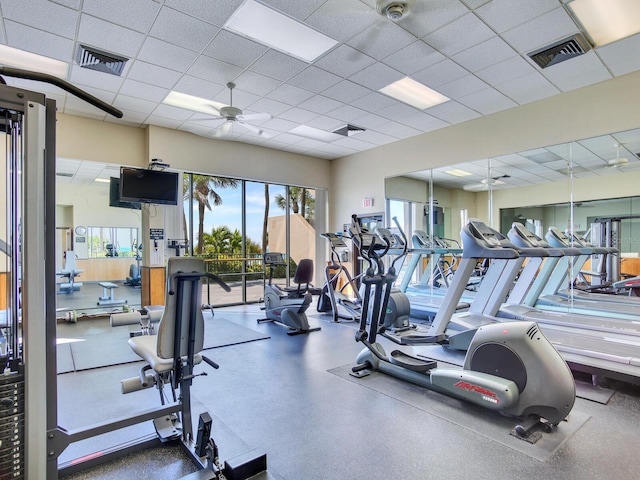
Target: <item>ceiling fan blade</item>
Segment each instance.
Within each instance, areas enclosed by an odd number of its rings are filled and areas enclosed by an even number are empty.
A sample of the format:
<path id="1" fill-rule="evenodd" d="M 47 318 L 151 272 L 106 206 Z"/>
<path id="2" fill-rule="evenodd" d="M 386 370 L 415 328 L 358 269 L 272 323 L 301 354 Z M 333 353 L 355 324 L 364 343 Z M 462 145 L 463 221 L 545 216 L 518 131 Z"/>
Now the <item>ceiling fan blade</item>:
<path id="1" fill-rule="evenodd" d="M 215 129 L 212 136 L 215 137 L 223 137 L 227 135 L 231 130 L 233 122 L 228 120 L 219 126 Z"/>
<path id="2" fill-rule="evenodd" d="M 260 122 L 269 120 L 273 118 L 269 113 L 262 112 L 264 113 L 254 113 L 238 115 L 237 118 L 238 120 L 250 122 Z"/>
<path id="3" fill-rule="evenodd" d="M 270 138 L 270 135 L 269 135 L 263 130 L 255 126 L 246 123 L 242 121 L 239 120 L 235 122 L 243 128 L 251 132 L 261 136 L 265 138 Z"/>

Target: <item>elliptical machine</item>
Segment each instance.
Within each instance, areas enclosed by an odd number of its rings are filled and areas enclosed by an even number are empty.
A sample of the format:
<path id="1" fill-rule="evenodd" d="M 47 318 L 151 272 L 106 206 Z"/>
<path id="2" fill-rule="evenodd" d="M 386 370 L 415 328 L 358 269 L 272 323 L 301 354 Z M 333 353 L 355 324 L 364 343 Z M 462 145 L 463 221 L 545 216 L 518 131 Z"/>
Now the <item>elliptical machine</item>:
<path id="1" fill-rule="evenodd" d="M 307 317 L 305 313 L 312 301 L 312 296 L 308 289 L 313 277 L 313 261 L 309 259 L 300 259 L 293 281 L 298 287 L 280 288 L 272 282 L 275 267 L 286 265 L 282 253 L 270 252 L 264 254 L 264 264 L 269 267 L 269 279 L 264 292 L 264 309 L 267 318 L 256 320 L 260 323 L 267 321 L 276 322 L 289 328 L 288 335 L 296 335 L 320 330 L 320 327 L 310 328 Z"/>
<path id="2" fill-rule="evenodd" d="M 317 311 L 321 313 L 331 313 L 334 322 L 338 322 L 342 319 L 357 322 L 361 319 L 362 299 L 356 281 L 359 277 L 353 278 L 346 267 L 342 263 L 338 250 L 347 246 L 342 237 L 334 233 L 324 233 L 320 235 L 329 241 L 331 252 L 331 261 L 325 268 L 325 280 L 319 295 L 317 305 Z"/>
<path id="3" fill-rule="evenodd" d="M 361 249 L 362 256 L 369 265 L 362 280 L 365 286 L 363 302 L 363 315 L 355 339 L 366 346 L 356 358 L 357 365 L 352 368 L 353 376 L 364 376 L 376 370 L 450 396 L 464 400 L 521 420 L 515 427 L 516 434 L 524 438 L 539 427 L 550 433 L 569 414 L 575 401 L 575 382 L 566 363 L 538 328 L 535 322 L 515 322 L 507 324 L 489 323 L 467 333 L 471 339 L 466 351 L 462 368 L 451 366 L 439 367 L 435 360 L 418 358 L 395 349 L 388 356 L 382 346 L 376 342 L 377 335 L 385 327 L 380 327 L 387 305 L 391 286 L 397 278 L 393 265 L 385 272 L 382 257 L 389 249 L 388 243 L 380 244 L 372 241 L 369 246 Z M 355 215 L 352 220 L 353 240 L 363 245 L 363 237 Z M 449 336 L 439 332 L 430 339 L 434 345 L 448 346 Z M 370 303 L 372 291 L 374 296 Z"/>

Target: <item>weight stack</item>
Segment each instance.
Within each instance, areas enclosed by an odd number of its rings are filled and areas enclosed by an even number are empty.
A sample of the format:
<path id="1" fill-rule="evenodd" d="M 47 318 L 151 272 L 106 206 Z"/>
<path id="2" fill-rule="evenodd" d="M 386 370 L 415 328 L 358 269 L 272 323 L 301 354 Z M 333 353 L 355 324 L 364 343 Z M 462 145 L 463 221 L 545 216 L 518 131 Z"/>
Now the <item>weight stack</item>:
<path id="1" fill-rule="evenodd" d="M 0 374 L 0 479 L 12 479 L 19 480 L 24 479 L 26 474 L 25 455 L 26 445 L 25 441 L 24 388 L 24 375 L 17 373 Z"/>

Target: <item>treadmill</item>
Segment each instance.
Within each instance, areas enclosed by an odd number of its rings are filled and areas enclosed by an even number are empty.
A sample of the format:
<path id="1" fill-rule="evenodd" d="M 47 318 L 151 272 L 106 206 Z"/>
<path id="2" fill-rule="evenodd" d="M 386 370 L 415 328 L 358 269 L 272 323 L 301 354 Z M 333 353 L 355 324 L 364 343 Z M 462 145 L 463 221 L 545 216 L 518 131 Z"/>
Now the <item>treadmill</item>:
<path id="1" fill-rule="evenodd" d="M 546 311 L 522 304 L 522 300 L 535 279 L 536 273 L 544 271 L 540 267 L 541 263 L 554 260 L 564 255 L 562 249 L 554 248 L 516 221 L 507 235 L 510 242 L 520 249 L 520 255 L 528 255 L 528 262 L 520 271 L 516 282 L 504 304 L 500 305 L 497 315 L 504 318 L 535 321 L 542 325 L 550 325 L 580 329 L 582 334 L 600 337 L 605 332 L 621 342 L 635 336 L 634 341 L 640 342 L 640 321 L 622 320 L 600 316 Z M 536 256 L 536 251 L 540 248 L 544 248 L 545 256 Z"/>
<path id="2" fill-rule="evenodd" d="M 604 374 L 608 377 L 636 383 L 640 382 L 640 338 L 627 335 L 589 330 L 574 326 L 570 327 L 539 322 L 539 326 L 544 334 L 574 370 L 595 374 Z M 481 296 L 479 302 L 473 302 L 469 310 L 475 317 L 505 322 L 506 329 L 510 320 L 496 317 L 524 261 L 523 256 L 539 257 L 549 256 L 549 252 L 543 253 L 544 247 L 540 246 L 527 250 L 516 246 L 503 235 L 478 220 L 472 219 L 464 229 L 474 234 L 463 237 L 468 241 L 463 243 L 465 251 L 473 251 L 469 242 L 474 240 L 480 247 L 491 243 L 497 254 L 500 250 L 505 252 L 504 268 L 501 268 L 501 275 L 495 282 L 494 294 L 489 297 Z M 449 300 L 455 301 L 453 294 Z M 426 354 L 420 350 L 419 356 Z M 456 323 L 457 319 L 453 318 L 452 323 Z M 455 314 L 456 317 L 465 314 Z M 437 316 L 434 325 L 438 323 Z"/>
<path id="3" fill-rule="evenodd" d="M 538 288 L 533 289 L 527 294 L 524 303 L 529 306 L 533 306 L 543 310 L 618 318 L 623 320 L 640 321 L 640 310 L 637 303 L 628 303 L 628 297 L 623 297 L 619 300 L 615 300 L 615 295 L 605 295 L 612 298 L 605 302 L 599 295 L 597 301 L 586 300 L 585 296 L 595 294 L 583 292 L 579 295 L 565 290 L 561 295 L 562 286 L 569 283 L 569 268 L 572 264 L 570 258 L 578 259 L 572 262 L 574 272 L 578 271 L 586 259 L 595 251 L 590 247 L 576 247 L 580 253 L 576 258 L 570 251 L 575 251 L 568 237 L 553 226 L 546 235 L 546 239 L 550 246 L 561 249 L 565 252 L 565 261 L 560 261 L 555 265 L 543 265 L 541 272 L 548 280 L 542 289 Z"/>
<path id="4" fill-rule="evenodd" d="M 464 251 L 460 249 L 449 249 L 435 244 L 430 236 L 424 231 L 416 230 L 412 237 L 413 248 L 409 250 L 412 256 L 405 269 L 399 289 L 406 294 L 410 304 L 410 317 L 432 320 L 437 314 L 441 307 L 447 288 L 437 287 L 429 284 L 433 269 L 425 267 L 419 282 L 410 284 L 414 273 L 425 257 L 429 259 L 428 265 L 437 265 L 443 255 L 450 254 L 460 255 Z M 472 295 L 463 295 L 455 310 L 465 310 L 469 307 L 473 292 L 467 292 Z"/>

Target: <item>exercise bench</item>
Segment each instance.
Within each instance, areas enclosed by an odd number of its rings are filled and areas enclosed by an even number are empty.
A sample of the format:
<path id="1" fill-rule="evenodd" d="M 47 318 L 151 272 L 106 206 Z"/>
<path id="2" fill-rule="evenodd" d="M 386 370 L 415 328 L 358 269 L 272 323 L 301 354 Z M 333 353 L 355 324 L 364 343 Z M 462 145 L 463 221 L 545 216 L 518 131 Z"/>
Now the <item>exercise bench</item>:
<path id="1" fill-rule="evenodd" d="M 103 289 L 103 295 L 99 297 L 97 304 L 100 305 L 119 305 L 126 304 L 128 300 L 115 300 L 115 291 L 118 287 L 118 285 L 114 283 L 110 282 L 99 282 L 99 284 Z"/>

